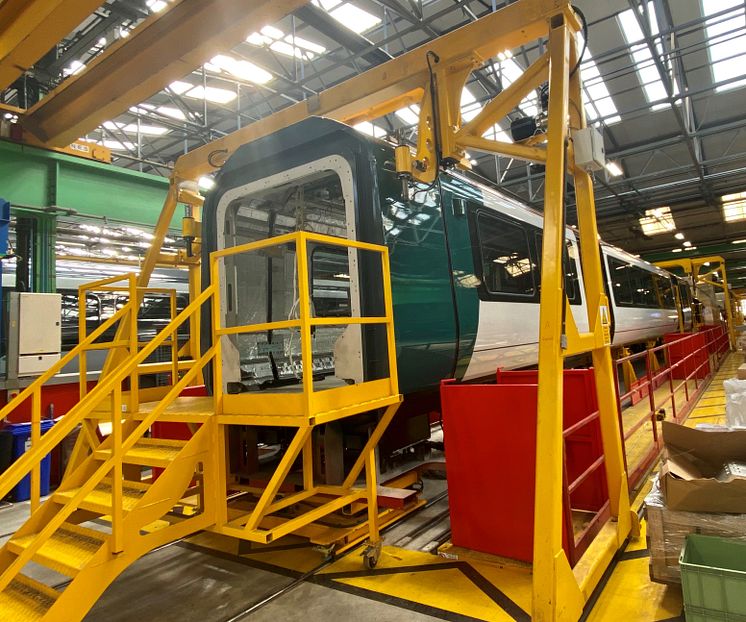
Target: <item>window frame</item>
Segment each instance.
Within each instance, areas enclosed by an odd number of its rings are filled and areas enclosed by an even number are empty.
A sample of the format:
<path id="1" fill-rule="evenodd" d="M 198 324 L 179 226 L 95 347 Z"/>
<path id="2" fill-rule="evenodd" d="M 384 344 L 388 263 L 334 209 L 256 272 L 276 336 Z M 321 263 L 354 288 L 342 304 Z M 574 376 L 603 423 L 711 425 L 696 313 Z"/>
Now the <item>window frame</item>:
<path id="1" fill-rule="evenodd" d="M 526 244 L 526 248 L 529 259 L 533 264 L 537 263 L 535 255 L 535 245 L 531 242 L 529 223 L 482 206 L 472 206 L 469 210 L 469 225 L 472 242 L 472 253 L 476 275 L 480 282 L 477 289 L 480 300 L 495 302 L 513 302 L 538 303 L 540 294 L 534 274 L 534 268 L 530 272 L 534 291 L 530 294 L 523 294 L 503 292 L 495 292 L 488 289 L 485 278 L 483 260 L 483 240 L 479 225 L 479 217 L 483 216 L 498 223 L 518 228 L 522 230 Z"/>

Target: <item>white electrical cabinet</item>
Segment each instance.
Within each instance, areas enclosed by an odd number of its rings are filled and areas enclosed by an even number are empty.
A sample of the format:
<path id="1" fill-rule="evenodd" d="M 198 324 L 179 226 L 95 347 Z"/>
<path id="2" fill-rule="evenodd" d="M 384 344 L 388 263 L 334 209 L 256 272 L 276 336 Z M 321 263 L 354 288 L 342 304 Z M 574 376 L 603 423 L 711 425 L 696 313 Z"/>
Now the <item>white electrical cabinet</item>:
<path id="1" fill-rule="evenodd" d="M 584 170 L 588 172 L 603 170 L 606 164 L 605 150 L 604 145 L 603 136 L 600 131 L 593 127 L 588 127 L 572 131 L 574 155 L 575 164 Z"/>
<path id="2" fill-rule="evenodd" d="M 39 375 L 60 359 L 61 347 L 61 295 L 48 293 L 32 293 L 10 292 L 8 347 L 8 378 Z"/>

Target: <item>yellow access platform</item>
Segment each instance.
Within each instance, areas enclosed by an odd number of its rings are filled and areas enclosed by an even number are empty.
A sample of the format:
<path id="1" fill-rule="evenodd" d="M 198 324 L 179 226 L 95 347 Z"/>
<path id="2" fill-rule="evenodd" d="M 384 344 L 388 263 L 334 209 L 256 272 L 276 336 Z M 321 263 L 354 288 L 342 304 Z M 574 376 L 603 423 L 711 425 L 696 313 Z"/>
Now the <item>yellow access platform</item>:
<path id="1" fill-rule="evenodd" d="M 386 247 L 304 232 L 298 232 L 213 253 L 211 259 L 212 283 L 148 343 L 138 342 L 138 312 L 143 297 L 152 289 L 137 287 L 135 274 L 99 281 L 80 288 L 81 343 L 0 411 L 0 419 L 28 400 L 32 401 L 32 447 L 0 477 L 0 498 L 5 496 L 24 476 L 31 475 L 31 516 L 0 551 L 0 619 L 21 622 L 36 620 L 70 622 L 81 619 L 119 573 L 147 552 L 204 529 L 264 544 L 295 531 L 345 506 L 360 502 L 367 505 L 369 543 L 364 556 L 366 566 L 375 566 L 380 548 L 376 479 L 375 446 L 401 402 L 397 380 L 388 256 Z M 380 254 L 385 315 L 378 317 L 334 318 L 335 324 L 380 324 L 386 327 L 390 371 L 388 378 L 314 392 L 311 330 L 325 319 L 311 317 L 308 277 L 299 279 L 300 305 L 298 319 L 226 328 L 213 321 L 211 345 L 196 358 L 185 359 L 177 338 L 180 327 L 189 325 L 207 304 L 214 318 L 222 318 L 219 274 L 226 257 L 273 247 L 293 246 L 300 275 L 308 275 L 308 243 L 319 243 Z M 301 335 L 303 392 L 279 394 L 226 395 L 223 390 L 221 347 L 230 335 L 291 328 Z M 229 479 L 225 442 L 227 425 L 277 425 L 296 429 L 292 441 L 263 488 L 243 491 L 254 494 L 255 502 L 242 510 L 229 506 L 228 491 L 237 487 Z M 358 459 L 339 486 L 323 485 L 314 482 L 312 430 L 316 425 L 378 409 L 384 409 Z M 84 371 L 87 353 L 93 350 L 126 353 L 101 378 L 94 388 L 87 392 L 85 372 L 80 374 L 80 402 L 41 437 L 41 387 L 78 356 Z M 60 487 L 45 502 L 40 500 L 40 467 L 42 459 L 78 427 L 81 433 Z M 130 299 L 117 313 L 89 335 L 85 336 L 85 291 L 126 291 Z M 194 432 L 189 440 L 151 438 L 147 434 L 157 422 L 186 422 Z M 54 589 L 23 574 L 28 562 L 36 562 L 70 579 Z M 198 379 L 209 364 L 214 376 L 212 397 L 184 397 L 180 394 Z M 139 389 L 141 375 L 170 372 L 171 384 L 153 389 Z M 285 487 L 289 472 L 298 458 L 302 468 L 302 486 Z M 164 347 L 175 355 L 166 363 L 149 363 L 152 354 Z M 277 514 L 302 502 L 308 509 L 288 518 Z M 141 481 L 143 466 L 160 470 L 150 482 Z M 95 518 L 103 519 L 106 529 L 94 529 L 80 525 Z M 110 426 L 111 433 L 100 441 L 99 428 Z M 364 469 L 366 486 L 355 486 Z M 103 336 L 116 332 L 113 341 L 102 341 Z"/>

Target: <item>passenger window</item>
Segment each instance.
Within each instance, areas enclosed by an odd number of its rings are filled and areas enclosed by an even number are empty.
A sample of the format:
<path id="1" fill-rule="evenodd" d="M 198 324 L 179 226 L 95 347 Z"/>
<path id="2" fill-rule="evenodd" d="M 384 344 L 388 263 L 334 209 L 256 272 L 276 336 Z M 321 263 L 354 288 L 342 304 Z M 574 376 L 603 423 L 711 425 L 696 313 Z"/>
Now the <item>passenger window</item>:
<path id="1" fill-rule="evenodd" d="M 347 249 L 339 247 L 325 246 L 318 246 L 312 251 L 311 258 L 313 316 L 318 317 L 351 317 L 350 278 L 349 258 Z"/>
<path id="2" fill-rule="evenodd" d="M 638 267 L 632 265 L 632 279 L 634 283 L 633 287 L 634 291 L 634 302 L 638 306 L 654 308 L 658 308 L 659 304 L 657 298 L 653 281 L 653 275 L 649 272 Z"/>
<path id="3" fill-rule="evenodd" d="M 580 304 L 580 297 L 578 294 L 578 280 L 576 248 L 571 241 L 567 240 L 565 252 L 564 263 L 566 271 L 565 278 L 565 290 L 568 300 L 572 304 Z"/>
<path id="4" fill-rule="evenodd" d="M 476 217 L 483 282 L 487 292 L 494 294 L 506 294 L 529 297 L 534 295 L 536 290 L 533 276 L 535 265 L 531 257 L 527 233 L 521 225 L 491 216 L 483 212 L 478 212 Z"/>
<path id="5" fill-rule="evenodd" d="M 609 256 L 608 261 L 610 272 L 610 279 L 612 283 L 615 300 L 618 306 L 635 304 L 633 283 L 631 277 L 632 266 Z"/>

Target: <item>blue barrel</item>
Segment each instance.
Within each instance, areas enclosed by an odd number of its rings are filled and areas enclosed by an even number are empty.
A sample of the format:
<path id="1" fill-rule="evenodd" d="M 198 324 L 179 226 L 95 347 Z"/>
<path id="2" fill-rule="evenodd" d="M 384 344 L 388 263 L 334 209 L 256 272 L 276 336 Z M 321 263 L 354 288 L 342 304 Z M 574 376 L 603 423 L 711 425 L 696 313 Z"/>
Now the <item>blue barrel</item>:
<path id="1" fill-rule="evenodd" d="M 24 454 L 26 450 L 30 448 L 31 428 L 31 423 L 18 423 L 16 424 L 7 424 L 6 429 L 12 436 L 12 456 L 14 461 Z M 51 455 L 47 454 L 41 462 L 40 476 L 40 488 L 41 496 L 49 495 L 50 485 L 50 477 Z M 31 482 L 30 483 L 30 473 L 20 481 L 11 494 L 14 501 L 25 501 L 30 499 Z M 41 420 L 41 430 L 42 434 L 50 429 L 55 422 L 52 420 Z"/>

